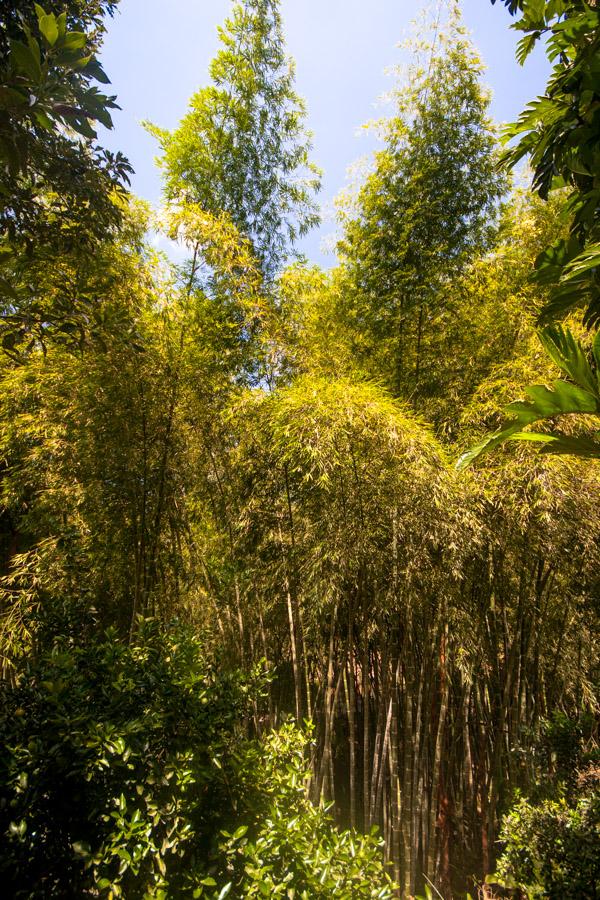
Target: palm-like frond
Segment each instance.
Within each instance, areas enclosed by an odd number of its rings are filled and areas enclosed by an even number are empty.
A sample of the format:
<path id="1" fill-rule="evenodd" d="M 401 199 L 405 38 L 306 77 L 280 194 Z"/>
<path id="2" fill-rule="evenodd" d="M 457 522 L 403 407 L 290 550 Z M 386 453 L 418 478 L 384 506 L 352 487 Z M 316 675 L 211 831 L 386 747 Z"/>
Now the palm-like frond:
<path id="1" fill-rule="evenodd" d="M 534 441 L 542 444 L 542 452 L 566 454 L 589 458 L 600 458 L 600 441 L 592 437 L 573 437 L 555 431 L 543 432 L 533 432 L 523 430 L 536 422 L 552 421 L 558 416 L 578 414 L 600 416 L 600 338 L 596 337 L 593 347 L 594 368 L 590 362 L 582 345 L 569 330 L 559 326 L 549 326 L 539 333 L 540 340 L 549 356 L 570 380 L 555 380 L 551 387 L 544 385 L 534 385 L 525 390 L 527 399 L 508 404 L 504 411 L 510 415 L 500 428 L 463 454 L 457 462 L 457 468 L 464 469 L 478 458 L 508 440 Z"/>

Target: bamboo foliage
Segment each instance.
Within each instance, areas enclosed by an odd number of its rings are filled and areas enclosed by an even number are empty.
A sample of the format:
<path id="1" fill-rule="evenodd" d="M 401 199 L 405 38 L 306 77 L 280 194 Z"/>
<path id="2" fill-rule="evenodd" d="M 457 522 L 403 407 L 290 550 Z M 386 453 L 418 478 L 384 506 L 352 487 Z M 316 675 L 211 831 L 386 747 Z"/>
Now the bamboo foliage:
<path id="1" fill-rule="evenodd" d="M 237 512 L 232 526 L 237 560 L 245 654 L 267 658 L 274 673 L 269 716 L 272 725 L 288 714 L 316 722 L 312 791 L 315 800 L 332 801 L 341 822 L 383 829 L 391 869 L 405 896 L 412 896 L 427 878 L 448 896 L 457 885 L 457 869 L 478 878 L 493 870 L 498 820 L 512 789 L 526 786 L 535 775 L 528 758 L 541 719 L 557 705 L 571 706 L 590 694 L 595 657 L 582 604 L 596 578 L 598 529 L 594 509 L 599 473 L 580 467 L 535 460 L 517 469 L 509 459 L 502 471 L 483 472 L 467 480 L 453 473 L 438 442 L 418 418 L 372 384 L 306 377 L 274 392 L 251 391 L 235 402 L 228 417 L 233 459 L 222 466 Z M 590 654 L 577 669 L 570 662 L 583 629 Z M 230 652 L 243 652 L 232 618 Z"/>
<path id="2" fill-rule="evenodd" d="M 575 713 L 595 708 L 594 680 L 598 669 L 593 601 L 598 572 L 597 470 L 593 465 L 507 452 L 495 466 L 465 475 L 456 473 L 434 432 L 409 408 L 366 380 L 305 374 L 271 389 L 244 386 L 244 357 L 255 352 L 245 342 L 245 286 L 229 294 L 232 318 L 196 283 L 191 270 L 168 307 L 151 303 L 138 318 L 145 348 L 134 358 L 119 345 L 84 358 L 58 352 L 3 371 L 2 418 L 2 515 L 16 524 L 4 551 L 4 634 L 15 640 L 23 609 L 52 590 L 82 595 L 104 621 L 118 621 L 126 635 L 137 612 L 190 617 L 218 649 L 225 664 L 253 665 L 264 659 L 272 675 L 264 708 L 255 704 L 253 727 L 259 734 L 290 716 L 315 723 L 311 791 L 315 802 L 332 802 L 339 822 L 382 830 L 391 871 L 407 898 L 432 881 L 446 896 L 493 871 L 499 819 L 515 788 L 525 789 L 538 778 L 533 750 L 542 721 L 557 707 Z M 484 384 L 468 411 L 472 427 L 489 416 Z"/>
<path id="3" fill-rule="evenodd" d="M 228 72 L 228 88 L 201 90 L 179 130 L 161 133 L 168 203 L 161 226 L 190 250 L 186 265 L 162 269 L 143 244 L 144 223 L 137 221 L 91 275 L 109 279 L 113 290 L 101 311 L 125 324 L 108 342 L 32 347 L 26 361 L 5 358 L 0 373 L 0 651 L 5 672 L 25 645 L 36 644 L 29 614 L 51 596 L 94 610 L 99 628 L 113 624 L 124 641 L 133 639 L 139 616 L 190 620 L 225 668 L 265 666 L 270 675 L 263 704 L 257 696 L 246 728 L 261 736 L 290 718 L 313 725 L 309 791 L 315 803 L 332 804 L 338 822 L 362 830 L 379 828 L 399 896 L 410 898 L 431 884 L 448 900 L 494 871 L 499 822 L 516 789 L 527 791 L 540 778 L 534 750 L 544 721 L 553 711 L 597 713 L 598 651 L 596 644 L 600 524 L 597 514 L 599 465 L 530 455 L 512 446 L 476 472 L 456 473 L 454 435 L 465 429 L 465 443 L 495 422 L 504 395 L 537 363 L 530 324 L 545 292 L 528 281 L 532 260 L 562 230 L 553 209 L 516 197 L 502 213 L 499 232 L 492 227 L 504 181 L 494 170 L 496 150 L 478 77 L 480 67 L 457 24 L 449 56 L 431 52 L 431 71 L 398 96 L 398 115 L 387 128 L 387 147 L 359 196 L 359 216 L 346 221 L 345 261 L 329 274 L 297 264 L 280 273 L 297 237 L 316 219 L 311 196 L 317 184 L 283 42 L 276 0 L 251 0 L 234 11 L 214 73 Z M 83 278 L 67 260 L 36 274 L 47 294 Z M 274 142 L 269 164 L 256 151 L 283 122 L 296 151 Z M 235 51 L 254 36 L 260 53 L 258 74 Z M 262 112 L 278 84 L 281 94 L 268 130 L 261 127 Z M 454 146 L 454 181 L 448 181 L 448 126 Z M 283 167 L 286 178 L 304 171 L 303 187 L 273 177 Z M 246 127 L 233 101 L 242 92 L 248 103 Z M 266 38 L 275 39 L 275 82 Z"/>
<path id="4" fill-rule="evenodd" d="M 308 359 L 274 386 L 256 386 L 252 373 L 259 352 L 249 327 L 264 308 L 249 259 L 229 228 L 218 271 L 219 224 L 201 219 L 188 234 L 227 283 L 206 291 L 193 262 L 139 308 L 136 325 L 144 345 L 135 355 L 120 343 L 84 358 L 65 351 L 33 356 L 26 367 L 4 366 L 2 401 L 2 512 L 8 527 L 4 544 L 3 651 L 9 661 L 27 635 L 23 610 L 52 591 L 79 595 L 97 610 L 100 622 L 116 621 L 127 636 L 137 613 L 190 618 L 228 663 L 250 667 L 264 659 L 272 675 L 264 708 L 255 703 L 252 727 L 258 734 L 290 717 L 314 722 L 311 793 L 315 802 L 332 802 L 340 823 L 381 828 L 391 871 L 403 896 L 413 896 L 429 880 L 447 897 L 494 870 L 498 821 L 515 788 L 525 789 L 538 778 L 533 750 L 542 721 L 557 707 L 576 714 L 595 707 L 596 648 L 594 598 L 598 571 L 597 468 L 508 450 L 493 467 L 464 475 L 455 472 L 442 445 L 422 419 L 376 384 L 357 377 L 335 377 L 320 364 L 312 375 Z M 466 413 L 471 428 L 486 427 L 490 411 L 486 381 L 481 382 Z M 272 304 L 258 331 L 267 334 L 277 312 Z M 318 359 L 327 359 L 323 337 Z"/>

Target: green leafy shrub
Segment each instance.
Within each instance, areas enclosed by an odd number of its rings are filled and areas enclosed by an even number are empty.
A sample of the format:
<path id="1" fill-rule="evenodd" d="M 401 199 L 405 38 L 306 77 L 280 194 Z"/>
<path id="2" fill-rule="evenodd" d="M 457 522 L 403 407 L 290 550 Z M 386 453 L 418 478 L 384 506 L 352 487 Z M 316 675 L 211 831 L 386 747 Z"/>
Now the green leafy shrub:
<path id="1" fill-rule="evenodd" d="M 537 805 L 532 805 L 524 799 L 520 800 L 505 818 L 500 838 L 505 845 L 498 867 L 498 874 L 493 880 L 510 888 L 521 888 L 529 898 L 551 898 L 555 900 L 593 900 L 600 895 L 600 793 L 597 779 L 595 787 L 587 796 L 580 797 L 574 806 L 569 806 L 564 799 L 556 801 L 549 800 Z"/>
<path id="2" fill-rule="evenodd" d="M 585 712 L 577 718 L 573 718 L 558 710 L 553 712 L 549 719 L 542 721 L 540 745 L 542 756 L 543 770 L 552 776 L 552 781 L 565 789 L 568 795 L 577 792 L 578 772 L 594 761 L 594 752 L 590 752 L 590 737 L 595 728 L 595 716 L 589 712 Z"/>
<path id="3" fill-rule="evenodd" d="M 498 873 L 489 879 L 510 889 L 520 889 L 530 898 L 583 898 L 597 898 L 600 894 L 600 769 L 597 764 L 597 750 L 593 736 L 595 729 L 595 715 L 588 710 L 573 718 L 557 709 L 548 719 L 542 721 L 536 748 L 538 759 L 538 783 L 526 798 L 519 798 L 504 818 L 500 838 L 504 848 L 498 864 Z"/>
<path id="4" fill-rule="evenodd" d="M 54 639 L 51 648 L 21 667 L 15 688 L 4 687 L 1 695 L 0 750 L 0 880 L 9 896 L 29 897 L 105 895 L 135 897 L 173 895 L 188 872 L 201 869 L 211 852 L 213 835 L 235 815 L 228 780 L 228 765 L 247 701 L 248 687 L 239 676 L 218 674 L 205 662 L 198 640 L 178 626 L 163 634 L 156 623 L 145 622 L 131 647 L 119 642 L 113 632 L 77 646 L 69 635 Z"/>
<path id="5" fill-rule="evenodd" d="M 292 725 L 286 725 L 249 749 L 240 761 L 240 775 L 245 786 L 246 812 L 251 825 L 242 827 L 232 834 L 224 833 L 220 849 L 225 858 L 229 881 L 213 897 L 221 897 L 228 886 L 235 897 L 279 897 L 301 900 L 336 897 L 340 900 L 359 900 L 363 898 L 390 898 L 394 896 L 392 882 L 384 872 L 379 841 L 375 834 L 360 835 L 350 831 L 338 832 L 325 809 L 316 807 L 308 800 L 306 791 L 307 773 L 305 761 L 306 736 Z"/>
<path id="6" fill-rule="evenodd" d="M 0 688 L 0 881 L 5 896 L 17 898 L 76 897 L 138 898 L 255 896 L 368 898 L 392 896 L 376 837 L 337 831 L 325 810 L 312 806 L 307 797 L 306 737 L 291 725 L 254 742 L 245 735 L 250 699 L 260 699 L 261 676 L 220 672 L 206 660 L 200 640 L 179 624 L 166 630 L 154 621 L 143 621 L 133 642 L 126 646 L 112 630 L 98 637 L 91 622 L 67 604 L 67 616 L 48 603 L 44 624 L 35 632 L 38 651 L 19 660 L 11 683 Z"/>

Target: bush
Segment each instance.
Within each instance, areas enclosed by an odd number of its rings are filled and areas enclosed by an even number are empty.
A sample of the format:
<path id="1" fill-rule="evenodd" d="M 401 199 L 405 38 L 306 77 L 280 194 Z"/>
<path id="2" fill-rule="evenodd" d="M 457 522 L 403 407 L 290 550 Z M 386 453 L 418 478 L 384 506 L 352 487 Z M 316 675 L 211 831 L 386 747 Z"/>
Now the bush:
<path id="1" fill-rule="evenodd" d="M 206 660 L 198 639 L 182 626 L 164 631 L 156 622 L 143 622 L 132 646 L 126 646 L 113 631 L 97 638 L 55 621 L 47 650 L 20 659 L 13 684 L 0 689 L 0 880 L 4 895 L 16 898 L 79 897 L 138 898 L 283 896 L 287 897 L 387 898 L 392 896 L 376 838 L 338 832 L 324 810 L 313 807 L 306 797 L 305 737 L 291 725 L 256 742 L 244 736 L 249 702 L 261 690 L 258 673 L 250 678 L 220 672 Z"/>
<path id="2" fill-rule="evenodd" d="M 534 806 L 525 800 L 520 800 L 505 818 L 500 838 L 505 845 L 494 880 L 507 887 L 521 888 L 529 898 L 551 898 L 555 900 L 596 900 L 600 895 L 600 794 L 597 783 L 587 796 L 580 797 L 572 807 L 565 800 L 547 801 Z"/>
<path id="3" fill-rule="evenodd" d="M 70 638 L 56 638 L 51 648 L 34 661 L 24 661 L 15 687 L 2 690 L 0 724 L 0 828 L 4 840 L 0 860 L 0 880 L 8 894 L 15 897 L 84 896 L 92 890 L 125 897 L 158 896 L 177 887 L 183 871 L 195 869 L 209 858 L 214 836 L 231 809 L 227 768 L 247 703 L 248 686 L 237 676 L 218 675 L 206 664 L 198 641 L 178 627 L 163 634 L 156 623 L 145 622 L 132 647 L 119 642 L 113 632 L 77 647 Z"/>
<path id="4" fill-rule="evenodd" d="M 224 834 L 220 849 L 224 855 L 233 897 L 279 897 L 304 899 L 336 897 L 340 900 L 361 900 L 369 898 L 392 898 L 392 884 L 382 867 L 381 844 L 374 833 L 364 836 L 348 831 L 338 832 L 325 809 L 314 807 L 307 798 L 307 773 L 305 761 L 306 736 L 293 726 L 287 725 L 247 751 L 240 761 L 240 773 L 245 786 L 246 810 L 251 825 L 239 828 L 234 834 Z M 223 895 L 215 892 L 214 897 Z"/>

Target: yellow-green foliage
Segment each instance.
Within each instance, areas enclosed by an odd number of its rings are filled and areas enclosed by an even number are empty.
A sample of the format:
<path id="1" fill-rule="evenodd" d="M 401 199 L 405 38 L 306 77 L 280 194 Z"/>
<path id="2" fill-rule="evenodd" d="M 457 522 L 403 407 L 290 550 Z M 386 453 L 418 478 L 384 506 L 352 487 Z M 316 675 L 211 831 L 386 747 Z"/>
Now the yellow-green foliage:
<path id="1" fill-rule="evenodd" d="M 275 0 L 247 0 L 233 9 L 211 77 L 175 133 L 160 132 L 167 207 L 152 223 L 189 252 L 180 267 L 151 252 L 144 239 L 148 213 L 132 201 L 121 207 L 121 231 L 108 233 L 95 254 L 36 252 L 23 268 L 7 262 L 25 298 L 18 315 L 29 315 L 18 340 L 5 342 L 0 372 L 0 649 L 7 693 L 6 752 L 0 750 L 0 810 L 21 866 L 41 830 L 26 831 L 28 776 L 34 780 L 40 821 L 51 822 L 62 759 L 54 759 L 54 701 L 60 697 L 61 744 L 79 760 L 97 726 L 87 658 L 120 659 L 128 673 L 151 617 L 156 651 L 148 661 L 147 703 L 135 718 L 137 782 L 126 781 L 134 803 L 146 795 L 146 774 L 170 780 L 160 768 L 187 727 L 185 702 L 202 723 L 202 697 L 188 698 L 185 644 L 172 645 L 182 618 L 226 678 L 230 669 L 268 672 L 262 690 L 252 691 L 228 736 L 240 743 L 233 767 L 212 754 L 206 769 L 232 804 L 232 823 L 219 835 L 211 797 L 193 795 L 210 815 L 199 823 L 192 808 L 178 841 L 203 850 L 206 867 L 171 870 L 195 896 L 389 897 L 376 837 L 358 837 L 380 827 L 390 873 L 408 898 L 431 882 L 450 898 L 493 871 L 500 821 L 516 790 L 534 792 L 551 767 L 539 754 L 546 720 L 559 708 L 570 722 L 593 721 L 598 707 L 597 574 L 600 564 L 599 463 L 533 454 L 512 442 L 468 472 L 456 472 L 455 458 L 502 421 L 502 407 L 532 381 L 550 384 L 517 408 L 527 416 L 536 397 L 555 419 L 557 396 L 579 400 L 579 413 L 599 411 L 600 343 L 591 347 L 576 320 L 568 323 L 582 343 L 560 328 L 544 338 L 555 363 L 543 354 L 534 326 L 549 289 L 529 277 L 538 252 L 563 236 L 562 199 L 545 204 L 518 191 L 498 207 L 503 184 L 478 61 L 456 20 L 396 99 L 397 115 L 384 129 L 386 143 L 343 225 L 340 263 L 330 271 L 288 262 L 295 238 L 315 220 L 311 193 L 316 184 Z M 137 818 L 122 847 L 123 803 L 102 755 L 96 762 L 102 822 L 119 826 L 110 839 L 108 878 L 138 862 L 157 897 L 165 895 L 167 846 L 150 820 Z M 32 724 L 17 695 L 39 663 L 60 675 L 60 690 L 40 673 Z M 41 772 L 24 737 L 36 726 L 52 791 L 35 781 Z M 146 770 L 140 730 L 152 713 L 162 724 Z M 564 437 L 589 439 L 590 418 L 574 415 Z M 76 687 L 81 729 L 70 732 L 69 685 Z M 113 715 L 109 664 L 102 663 L 101 691 Z M 286 719 L 313 722 L 310 745 Z M 90 886 L 69 842 L 62 857 Z M 43 895 L 46 845 L 39 845 L 42 871 L 31 896 Z M 351 830 L 337 833 L 320 805 L 332 802 L 331 815 Z M 175 680 L 159 682 L 164 663 L 178 666 Z M 163 784 L 175 811 L 184 794 Z M 132 872 L 131 900 L 146 895 Z M 215 703 L 227 706 L 229 693 L 216 691 Z M 89 635 L 114 627 L 98 644 Z M 18 794 L 19 821 L 9 819 Z M 102 878 L 92 891 L 113 890 Z M 128 680 L 129 705 L 138 700 Z"/>

